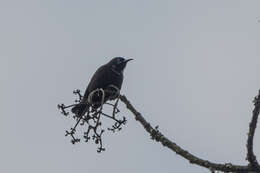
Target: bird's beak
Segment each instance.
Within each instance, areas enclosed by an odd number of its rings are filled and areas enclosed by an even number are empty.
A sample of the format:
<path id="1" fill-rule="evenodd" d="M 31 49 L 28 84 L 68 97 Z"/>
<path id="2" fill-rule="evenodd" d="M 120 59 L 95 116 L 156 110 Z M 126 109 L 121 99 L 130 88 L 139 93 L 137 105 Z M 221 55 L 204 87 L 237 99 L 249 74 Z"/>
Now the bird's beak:
<path id="1" fill-rule="evenodd" d="M 130 61 L 134 59 L 127 59 L 126 61 L 125 59 L 125 64 Z"/>

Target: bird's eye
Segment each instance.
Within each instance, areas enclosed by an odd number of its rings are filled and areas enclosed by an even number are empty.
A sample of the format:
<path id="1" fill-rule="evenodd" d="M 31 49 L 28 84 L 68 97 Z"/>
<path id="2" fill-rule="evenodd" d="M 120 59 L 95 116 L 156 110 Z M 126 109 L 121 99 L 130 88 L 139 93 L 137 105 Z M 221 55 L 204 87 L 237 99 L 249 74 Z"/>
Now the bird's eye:
<path id="1" fill-rule="evenodd" d="M 117 64 L 120 64 L 121 63 L 121 59 L 117 59 Z"/>
<path id="2" fill-rule="evenodd" d="M 124 62 L 124 58 L 118 58 L 116 63 L 119 64 L 125 63 Z"/>

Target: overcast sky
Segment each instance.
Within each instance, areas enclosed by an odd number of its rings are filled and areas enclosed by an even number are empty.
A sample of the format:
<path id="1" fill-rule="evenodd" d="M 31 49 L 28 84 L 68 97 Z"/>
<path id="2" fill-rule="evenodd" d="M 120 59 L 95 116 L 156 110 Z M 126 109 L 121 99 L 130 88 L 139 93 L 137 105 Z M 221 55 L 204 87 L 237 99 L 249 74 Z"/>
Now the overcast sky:
<path id="1" fill-rule="evenodd" d="M 72 103 L 74 99 L 72 91 L 77 88 L 84 90 L 90 78 L 97 68 L 110 60 L 113 56 L 121 56 L 134 59 L 126 68 L 122 91 L 152 125 L 159 125 L 160 131 L 182 147 L 199 157 L 221 163 L 228 162 L 245 165 L 247 132 L 253 106 L 252 101 L 260 88 L 260 22 L 260 0 L 246 0 L 176 0 L 162 1 L 118 0 L 100 1 L 80 0 L 76 1 L 66 0 L 0 0 L 0 79 L 1 83 L 0 98 L 1 107 L 0 126 L 1 141 L 0 146 L 0 172 L 14 173 L 19 172 L 37 173 L 56 172 L 65 173 L 78 172 L 91 172 L 96 173 L 107 172 L 120 173 L 147 172 L 154 173 L 161 172 L 166 173 L 181 172 L 205 173 L 209 170 L 191 164 L 168 149 L 153 141 L 122 103 L 120 107 L 122 114 L 127 117 L 128 123 L 119 133 L 113 134 L 106 131 L 103 141 L 106 151 L 100 154 L 96 152 L 97 146 L 91 142 L 72 145 L 69 138 L 64 136 L 66 130 L 73 126 L 74 121 L 61 115 L 56 107 L 58 103 Z M 260 160 L 260 134 L 258 128 L 255 139 L 255 152 Z"/>

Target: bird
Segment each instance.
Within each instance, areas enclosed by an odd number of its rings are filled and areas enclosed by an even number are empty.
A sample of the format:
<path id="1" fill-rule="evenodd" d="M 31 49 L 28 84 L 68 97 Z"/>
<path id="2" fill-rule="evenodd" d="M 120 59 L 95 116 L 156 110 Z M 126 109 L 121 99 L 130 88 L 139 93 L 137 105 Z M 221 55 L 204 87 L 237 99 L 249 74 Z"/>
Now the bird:
<path id="1" fill-rule="evenodd" d="M 117 89 L 120 91 L 123 81 L 124 77 L 123 73 L 126 66 L 129 61 L 134 60 L 132 59 L 126 59 L 122 57 L 115 57 L 107 63 L 98 68 L 92 77 L 86 89 L 83 97 L 79 103 L 74 106 L 71 110 L 77 117 L 81 117 L 88 111 L 91 104 L 89 99 L 90 93 L 98 89 L 102 89 L 104 90 L 109 87 L 112 86 L 112 87 Z M 101 102 L 98 103 L 100 104 L 96 104 L 92 106 L 95 110 L 101 106 Z M 105 93 L 104 103 L 110 98 L 109 94 Z"/>

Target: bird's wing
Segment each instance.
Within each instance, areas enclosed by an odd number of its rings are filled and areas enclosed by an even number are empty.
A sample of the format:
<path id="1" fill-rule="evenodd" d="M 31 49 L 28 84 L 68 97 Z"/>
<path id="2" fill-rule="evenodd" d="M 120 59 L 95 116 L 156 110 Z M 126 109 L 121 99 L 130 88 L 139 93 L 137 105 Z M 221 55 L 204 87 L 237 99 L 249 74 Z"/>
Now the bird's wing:
<path id="1" fill-rule="evenodd" d="M 92 77 L 86 89 L 83 99 L 86 100 L 87 100 L 89 93 L 96 89 L 97 88 L 105 88 L 107 86 L 107 82 L 106 82 L 109 76 L 108 74 L 108 70 L 111 70 L 105 66 L 107 65 L 102 65 L 104 66 L 99 67 Z"/>

